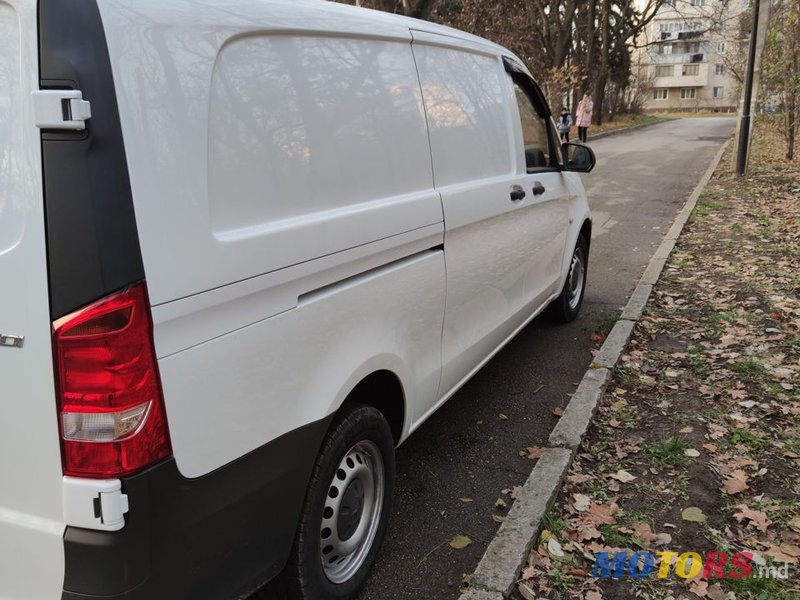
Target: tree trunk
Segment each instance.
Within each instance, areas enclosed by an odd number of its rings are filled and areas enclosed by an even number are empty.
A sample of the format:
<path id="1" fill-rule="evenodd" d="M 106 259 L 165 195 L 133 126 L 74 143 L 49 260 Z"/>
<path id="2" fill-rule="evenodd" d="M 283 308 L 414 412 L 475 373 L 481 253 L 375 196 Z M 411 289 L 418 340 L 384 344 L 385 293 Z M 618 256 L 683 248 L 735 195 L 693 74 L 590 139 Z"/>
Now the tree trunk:
<path id="1" fill-rule="evenodd" d="M 602 125 L 603 121 L 603 116 L 605 96 L 605 91 L 608 75 L 608 64 L 610 49 L 609 45 L 610 31 L 610 0 L 603 0 L 603 7 L 601 27 L 601 47 L 600 68 L 595 80 L 593 104 L 594 102 L 594 110 L 592 118 L 592 122 L 596 125 Z"/>
<path id="2" fill-rule="evenodd" d="M 584 71 L 584 76 L 586 80 L 582 91 L 588 92 L 595 79 L 592 76 L 592 70 L 594 58 L 596 6 L 596 0 L 589 0 L 585 41 L 586 47 L 586 51 Z M 576 93 L 575 97 L 579 98 L 582 94 Z"/>
<path id="3" fill-rule="evenodd" d="M 794 156 L 794 149 L 796 137 L 797 125 L 797 93 L 792 93 L 786 107 L 787 111 L 787 117 L 788 119 L 786 136 L 787 140 L 787 146 L 786 159 L 792 161 Z"/>

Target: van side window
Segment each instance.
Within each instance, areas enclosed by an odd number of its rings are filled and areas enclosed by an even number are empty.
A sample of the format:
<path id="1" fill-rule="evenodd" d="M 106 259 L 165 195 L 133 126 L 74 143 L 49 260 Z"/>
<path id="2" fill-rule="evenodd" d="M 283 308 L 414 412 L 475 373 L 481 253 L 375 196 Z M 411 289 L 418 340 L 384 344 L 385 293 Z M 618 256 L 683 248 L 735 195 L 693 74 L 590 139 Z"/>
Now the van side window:
<path id="1" fill-rule="evenodd" d="M 496 57 L 444 47 L 415 43 L 413 50 L 416 58 L 429 130 L 431 149 L 437 187 L 459 184 L 466 180 L 477 180 L 511 173 L 511 150 L 508 137 L 508 116 L 504 75 Z"/>
<path id="2" fill-rule="evenodd" d="M 539 115 L 528 95 L 517 83 L 513 83 L 515 94 L 517 101 L 521 123 L 527 170 L 549 168 L 555 165 L 551 158 L 547 123 L 546 119 Z"/>

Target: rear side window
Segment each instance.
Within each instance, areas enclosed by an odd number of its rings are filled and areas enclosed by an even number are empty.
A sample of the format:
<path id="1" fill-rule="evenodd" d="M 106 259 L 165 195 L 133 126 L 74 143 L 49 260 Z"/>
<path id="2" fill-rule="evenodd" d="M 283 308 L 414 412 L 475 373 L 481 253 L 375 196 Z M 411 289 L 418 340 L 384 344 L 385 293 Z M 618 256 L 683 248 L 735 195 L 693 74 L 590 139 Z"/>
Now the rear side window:
<path id="1" fill-rule="evenodd" d="M 555 166 L 555 161 L 551 155 L 547 119 L 539 114 L 527 92 L 515 82 L 512 82 L 519 110 L 525 156 L 525 163 L 528 171 L 551 167 Z"/>
<path id="2" fill-rule="evenodd" d="M 499 58 L 455 49 L 414 43 L 414 47 L 429 127 L 431 147 L 437 186 L 507 174 L 511 172 L 511 146 L 509 140 L 509 121 L 503 94 L 503 68 Z"/>

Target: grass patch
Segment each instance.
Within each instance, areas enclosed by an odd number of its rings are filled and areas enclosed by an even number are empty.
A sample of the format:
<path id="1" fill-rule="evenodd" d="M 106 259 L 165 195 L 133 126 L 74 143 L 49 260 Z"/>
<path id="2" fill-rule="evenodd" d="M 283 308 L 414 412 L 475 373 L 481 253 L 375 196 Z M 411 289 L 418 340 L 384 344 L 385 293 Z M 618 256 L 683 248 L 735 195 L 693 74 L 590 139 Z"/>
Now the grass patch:
<path id="1" fill-rule="evenodd" d="M 732 428 L 730 431 L 730 440 L 731 444 L 744 446 L 753 451 L 759 451 L 770 445 L 770 442 L 755 435 L 751 431 L 740 428 Z"/>
<path id="2" fill-rule="evenodd" d="M 626 367 L 620 363 L 617 363 L 613 369 L 614 378 L 623 385 L 632 385 L 638 382 L 638 377 L 630 368 Z"/>
<path id="3" fill-rule="evenodd" d="M 796 597 L 795 592 L 791 592 L 785 589 L 787 582 L 776 578 L 764 577 L 758 577 L 758 566 L 753 564 L 753 573 L 750 577 L 737 579 L 731 578 L 727 578 L 721 581 L 722 586 L 727 590 L 734 592 L 737 598 L 750 598 L 753 600 L 789 600 Z"/>
<path id="4" fill-rule="evenodd" d="M 568 524 L 564 520 L 549 513 L 543 519 L 544 528 L 557 537 L 569 528 Z"/>
<path id="5" fill-rule="evenodd" d="M 608 336 L 616 323 L 619 319 L 619 315 L 615 313 L 602 313 L 595 318 L 593 333 L 606 337 Z"/>
<path id="6" fill-rule="evenodd" d="M 676 466 L 685 463 L 688 459 L 684 452 L 692 446 L 683 436 L 672 436 L 650 444 L 645 447 L 645 452 L 657 463 L 663 466 Z"/>
<path id="7" fill-rule="evenodd" d="M 604 540 L 609 547 L 629 548 L 635 545 L 633 535 L 622 533 L 615 528 L 615 526 L 607 524 L 602 524 L 599 528 Z"/>
<path id="8" fill-rule="evenodd" d="M 760 363 L 751 358 L 744 358 L 725 366 L 729 370 L 752 380 L 759 379 L 765 374 L 766 370 L 764 366 Z"/>
<path id="9" fill-rule="evenodd" d="M 707 194 L 702 194 L 696 206 L 693 210 L 690 216 L 690 220 L 696 221 L 704 218 L 715 212 L 717 212 L 725 208 L 725 205 L 712 199 Z"/>

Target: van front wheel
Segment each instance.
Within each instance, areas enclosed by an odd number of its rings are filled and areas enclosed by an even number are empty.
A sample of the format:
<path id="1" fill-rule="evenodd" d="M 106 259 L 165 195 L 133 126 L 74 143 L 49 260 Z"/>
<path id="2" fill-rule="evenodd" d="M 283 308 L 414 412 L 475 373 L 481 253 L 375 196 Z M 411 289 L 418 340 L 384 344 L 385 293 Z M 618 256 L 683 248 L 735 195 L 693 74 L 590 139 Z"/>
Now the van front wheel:
<path id="1" fill-rule="evenodd" d="M 392 433 L 382 413 L 372 407 L 357 405 L 336 417 L 322 446 L 311 477 L 291 558 L 285 572 L 291 597 L 304 600 L 343 599 L 352 597 L 363 584 L 376 558 L 387 528 L 394 477 L 394 451 Z"/>
<path id="2" fill-rule="evenodd" d="M 560 295 L 548 306 L 547 313 L 553 320 L 563 323 L 568 323 L 576 318 L 581 308 L 585 291 L 588 265 L 588 245 L 586 239 L 580 234 L 576 243 L 570 262 L 566 280 Z"/>

